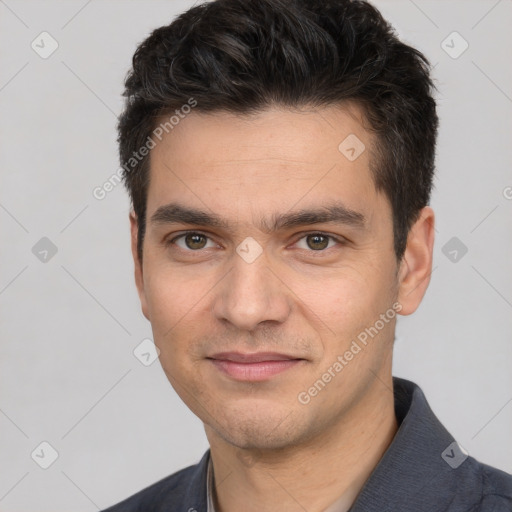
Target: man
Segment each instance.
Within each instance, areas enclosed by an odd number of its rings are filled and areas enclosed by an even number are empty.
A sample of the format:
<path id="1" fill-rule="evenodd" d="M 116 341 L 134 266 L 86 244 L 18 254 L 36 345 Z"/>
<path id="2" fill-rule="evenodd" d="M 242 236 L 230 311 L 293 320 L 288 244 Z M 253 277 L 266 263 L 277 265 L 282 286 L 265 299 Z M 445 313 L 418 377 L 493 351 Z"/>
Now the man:
<path id="1" fill-rule="evenodd" d="M 138 47 L 126 85 L 127 104 L 119 125 L 120 156 L 133 206 L 130 218 L 135 277 L 143 312 L 151 323 L 162 366 L 175 391 L 204 424 L 210 448 L 199 463 L 166 478 L 107 510 L 112 511 L 330 511 L 512 511 L 512 476 L 469 458 L 430 410 L 422 391 L 412 382 L 392 377 L 392 352 L 397 314 L 410 315 L 419 306 L 430 280 L 434 234 L 434 213 L 428 205 L 433 176 L 437 118 L 427 60 L 416 50 L 400 42 L 378 12 L 366 2 L 342 0 L 220 0 L 191 8 L 168 26 L 158 29 Z"/>

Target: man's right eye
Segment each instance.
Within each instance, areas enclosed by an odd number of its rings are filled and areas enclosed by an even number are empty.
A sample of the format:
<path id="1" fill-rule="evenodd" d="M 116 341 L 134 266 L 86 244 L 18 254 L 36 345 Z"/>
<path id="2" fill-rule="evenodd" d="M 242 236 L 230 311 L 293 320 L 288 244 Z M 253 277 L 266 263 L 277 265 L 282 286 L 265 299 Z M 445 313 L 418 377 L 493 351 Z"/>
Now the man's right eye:
<path id="1" fill-rule="evenodd" d="M 215 246 L 214 242 L 209 239 L 205 234 L 196 232 L 186 232 L 166 242 L 166 246 L 175 245 L 182 249 L 186 251 L 196 251 L 207 248 L 213 247 Z"/>

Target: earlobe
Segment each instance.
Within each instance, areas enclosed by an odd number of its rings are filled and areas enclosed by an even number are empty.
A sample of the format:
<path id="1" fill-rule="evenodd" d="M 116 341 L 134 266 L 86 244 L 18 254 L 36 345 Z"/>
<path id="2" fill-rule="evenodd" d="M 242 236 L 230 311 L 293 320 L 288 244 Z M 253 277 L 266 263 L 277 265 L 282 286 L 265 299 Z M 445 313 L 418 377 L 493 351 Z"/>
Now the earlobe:
<path id="1" fill-rule="evenodd" d="M 421 302 L 429 284 L 432 270 L 432 265 L 434 238 L 434 226 L 435 216 L 432 208 L 427 206 L 422 209 L 418 219 L 411 228 L 408 237 L 406 249 L 400 265 L 398 280 L 399 284 L 398 300 L 403 307 L 399 314 L 406 315 L 412 314 L 418 307 Z"/>
<path id="2" fill-rule="evenodd" d="M 135 213 L 131 210 L 129 217 L 130 221 L 131 243 L 131 249 L 134 262 L 134 276 L 143 314 L 149 320 L 147 304 L 144 287 L 143 270 L 142 262 L 139 257 L 138 252 L 138 222 Z"/>

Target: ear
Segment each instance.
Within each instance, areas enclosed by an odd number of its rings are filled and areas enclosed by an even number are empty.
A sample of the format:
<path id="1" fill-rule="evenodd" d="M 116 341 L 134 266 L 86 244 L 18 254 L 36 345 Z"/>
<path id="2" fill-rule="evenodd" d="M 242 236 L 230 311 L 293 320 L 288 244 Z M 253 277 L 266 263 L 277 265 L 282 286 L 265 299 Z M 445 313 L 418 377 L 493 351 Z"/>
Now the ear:
<path id="1" fill-rule="evenodd" d="M 403 257 L 400 263 L 398 282 L 398 300 L 402 306 L 400 313 L 402 315 L 408 315 L 413 313 L 418 307 L 421 302 L 429 284 L 432 270 L 433 249 L 434 241 L 434 226 L 435 218 L 434 211 L 428 206 L 422 209 L 418 219 L 411 228 L 408 236 L 406 249 Z"/>
<path id="2" fill-rule="evenodd" d="M 137 249 L 138 241 L 138 222 L 135 214 L 132 210 L 129 214 L 131 234 L 131 245 L 132 255 L 134 262 L 134 269 L 135 281 L 140 301 L 143 314 L 149 321 L 147 302 L 144 288 L 143 271 L 142 261 L 139 258 Z"/>

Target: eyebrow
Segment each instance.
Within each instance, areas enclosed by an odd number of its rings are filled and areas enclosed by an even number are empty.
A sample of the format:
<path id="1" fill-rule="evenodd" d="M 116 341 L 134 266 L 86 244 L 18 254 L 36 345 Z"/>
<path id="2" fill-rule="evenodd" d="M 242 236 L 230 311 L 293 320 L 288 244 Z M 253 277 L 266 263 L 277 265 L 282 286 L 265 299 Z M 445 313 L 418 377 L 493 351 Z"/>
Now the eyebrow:
<path id="1" fill-rule="evenodd" d="M 284 229 L 319 223 L 335 223 L 361 229 L 365 227 L 367 220 L 363 213 L 356 211 L 345 206 L 340 201 L 318 208 L 306 209 L 280 214 L 274 213 L 268 222 L 264 219 L 260 219 L 259 229 L 264 232 L 269 233 Z M 150 222 L 154 224 L 164 224 L 181 223 L 208 227 L 229 229 L 230 223 L 216 214 L 174 203 L 159 207 L 151 217 Z"/>

